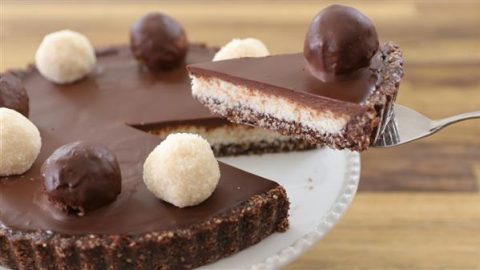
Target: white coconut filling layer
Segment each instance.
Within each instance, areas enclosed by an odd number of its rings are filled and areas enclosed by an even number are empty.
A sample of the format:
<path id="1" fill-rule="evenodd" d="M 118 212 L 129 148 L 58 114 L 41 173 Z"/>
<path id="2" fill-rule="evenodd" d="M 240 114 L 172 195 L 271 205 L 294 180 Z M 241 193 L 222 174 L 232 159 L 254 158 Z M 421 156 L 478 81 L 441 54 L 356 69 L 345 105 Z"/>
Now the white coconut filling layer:
<path id="1" fill-rule="evenodd" d="M 263 141 L 263 142 L 272 143 L 278 141 L 288 141 L 290 138 L 268 130 L 239 125 L 231 126 L 224 126 L 212 128 L 208 128 L 200 126 L 185 125 L 185 126 L 170 127 L 154 131 L 153 133 L 161 138 L 165 138 L 172 133 L 190 133 L 197 134 L 204 138 L 212 145 L 223 145 L 236 144 L 234 145 L 256 143 Z"/>
<path id="2" fill-rule="evenodd" d="M 272 116 L 282 121 L 299 123 L 317 132 L 324 134 L 340 134 L 350 119 L 348 115 L 340 115 L 334 114 L 327 109 L 323 110 L 314 109 L 282 97 L 269 95 L 244 86 L 238 85 L 219 79 L 210 77 L 208 78 L 191 76 L 192 82 L 192 94 L 200 100 L 214 99 L 220 103 L 215 105 L 219 111 L 225 112 L 229 109 L 240 108 L 247 108 L 255 112 Z"/>

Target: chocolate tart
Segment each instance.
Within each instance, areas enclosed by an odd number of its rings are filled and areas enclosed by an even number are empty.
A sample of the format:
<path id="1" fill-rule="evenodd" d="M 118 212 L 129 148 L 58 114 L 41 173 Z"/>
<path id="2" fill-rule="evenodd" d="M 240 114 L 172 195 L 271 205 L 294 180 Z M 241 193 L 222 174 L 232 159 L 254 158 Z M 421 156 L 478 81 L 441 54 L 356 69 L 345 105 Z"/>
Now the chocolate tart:
<path id="1" fill-rule="evenodd" d="M 192 82 L 192 92 L 195 98 L 205 105 L 214 113 L 225 117 L 233 122 L 271 129 L 285 135 L 296 136 L 311 143 L 324 144 L 339 149 L 347 148 L 358 151 L 366 150 L 376 135 L 380 121 L 387 118 L 396 97 L 403 72 L 403 58 L 398 46 L 392 43 L 386 43 L 381 46 L 368 67 L 363 68 L 347 80 L 323 82 L 312 75 L 307 68 L 307 62 L 302 53 L 283 55 L 269 56 L 261 58 L 247 58 L 196 64 L 188 66 Z"/>
<path id="2" fill-rule="evenodd" d="M 19 77 L 27 90 L 30 100 L 30 118 L 40 131 L 43 143 L 41 153 L 31 169 L 22 176 L 0 178 L 0 265 L 15 269 L 180 269 L 196 267 L 222 258 L 256 243 L 274 232 L 281 232 L 287 229 L 289 203 L 284 189 L 276 183 L 220 163 L 221 177 L 218 187 L 209 199 L 197 206 L 181 209 L 156 199 L 146 188 L 142 180 L 143 162 L 152 149 L 161 142 L 164 133 L 186 131 L 200 133 L 210 139 L 217 154 L 228 155 L 250 152 L 300 148 L 307 148 L 308 144 L 249 127 L 235 126 L 220 118 L 212 116 L 209 111 L 191 97 L 189 79 L 184 65 L 171 71 L 154 73 L 143 70 L 136 62 L 125 45 L 97 51 L 97 69 L 82 81 L 67 85 L 56 85 L 43 78 L 33 66 L 26 70 L 9 72 Z M 114 203 L 80 217 L 69 215 L 59 211 L 46 198 L 42 189 L 40 167 L 52 152 L 60 146 L 78 140 L 102 143 L 114 153 L 120 165 L 122 176 L 122 192 Z M 209 61 L 216 50 L 194 43 L 189 49 L 185 64 Z"/>

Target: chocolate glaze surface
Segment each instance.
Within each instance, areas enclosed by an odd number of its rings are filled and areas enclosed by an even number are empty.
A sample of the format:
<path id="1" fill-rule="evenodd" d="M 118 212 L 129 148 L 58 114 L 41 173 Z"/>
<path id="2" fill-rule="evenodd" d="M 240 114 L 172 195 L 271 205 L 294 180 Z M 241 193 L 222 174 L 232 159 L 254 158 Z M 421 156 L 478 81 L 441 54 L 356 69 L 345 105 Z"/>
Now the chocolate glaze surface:
<path id="1" fill-rule="evenodd" d="M 161 139 L 126 125 L 140 125 L 146 123 L 181 121 L 210 118 L 215 118 L 220 123 L 228 124 L 226 120 L 211 116 L 208 110 L 191 97 L 190 82 L 184 67 L 167 72 L 149 73 L 141 69 L 130 53 L 129 48 L 125 46 L 101 51 L 98 55 L 98 63 L 95 71 L 82 81 L 69 85 L 57 85 L 45 79 L 34 69 L 19 73 L 31 100 L 31 119 L 41 132 L 43 143 L 41 153 L 31 169 L 22 176 L 0 178 L 0 226 L 23 230 L 48 230 L 61 233 L 74 234 L 94 233 L 101 234 L 136 234 L 182 227 L 223 212 L 227 208 L 233 207 L 255 194 L 260 194 L 278 184 L 231 167 L 220 163 L 221 177 L 220 182 L 216 190 L 210 198 L 200 205 L 184 209 L 180 209 L 159 200 L 146 189 L 142 179 L 143 163 L 148 154 L 158 145 Z M 43 193 L 40 172 L 41 165 L 59 146 L 79 140 L 100 143 L 109 148 L 115 155 L 120 165 L 123 180 L 121 193 L 115 202 L 98 210 L 88 213 L 83 217 L 70 216 L 53 207 Z M 210 61 L 215 51 L 200 45 L 191 45 L 186 60 L 187 64 Z"/>
<path id="2" fill-rule="evenodd" d="M 305 58 L 301 53 L 271 56 L 256 58 L 246 58 L 189 65 L 187 69 L 195 76 L 206 77 L 217 77 L 235 84 L 244 85 L 275 96 L 283 96 L 301 104 L 305 104 L 313 108 L 328 109 L 335 113 L 358 114 L 368 109 L 361 105 L 368 100 L 381 82 L 382 77 L 380 71 L 383 65 L 382 53 L 380 50 L 374 57 L 369 67 L 361 69 L 346 81 L 334 81 L 324 82 L 319 80 L 309 72 Z"/>

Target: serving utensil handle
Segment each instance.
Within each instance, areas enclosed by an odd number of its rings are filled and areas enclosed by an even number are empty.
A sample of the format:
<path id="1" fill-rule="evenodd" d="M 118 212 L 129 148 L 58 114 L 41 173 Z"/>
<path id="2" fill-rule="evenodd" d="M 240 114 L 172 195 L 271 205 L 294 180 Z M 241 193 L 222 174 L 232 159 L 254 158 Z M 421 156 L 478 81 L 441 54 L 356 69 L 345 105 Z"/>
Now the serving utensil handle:
<path id="1" fill-rule="evenodd" d="M 455 123 L 467 120 L 480 118 L 480 111 L 473 111 L 475 112 L 470 112 L 457 115 L 442 119 L 432 121 L 431 129 L 430 130 L 432 133 L 440 130 L 446 127 Z"/>

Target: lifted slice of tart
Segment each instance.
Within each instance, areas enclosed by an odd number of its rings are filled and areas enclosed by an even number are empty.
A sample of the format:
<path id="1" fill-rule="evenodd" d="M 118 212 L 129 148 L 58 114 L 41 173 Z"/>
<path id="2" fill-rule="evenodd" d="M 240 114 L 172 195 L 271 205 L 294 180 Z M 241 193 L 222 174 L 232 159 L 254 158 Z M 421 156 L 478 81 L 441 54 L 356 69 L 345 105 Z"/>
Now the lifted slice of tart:
<path id="1" fill-rule="evenodd" d="M 373 57 L 369 66 L 361 69 L 347 80 L 321 81 L 311 74 L 307 66 L 307 61 L 301 53 L 271 56 L 260 58 L 247 58 L 188 65 L 188 69 L 192 80 L 192 92 L 194 97 L 209 108 L 212 112 L 227 118 L 232 122 L 262 127 L 277 131 L 282 134 L 298 136 L 312 143 L 323 144 L 339 149 L 347 148 L 352 150 L 361 151 L 367 149 L 372 142 L 382 118 L 387 115 L 396 97 L 403 70 L 402 54 L 397 46 L 391 43 L 384 43 Z"/>

